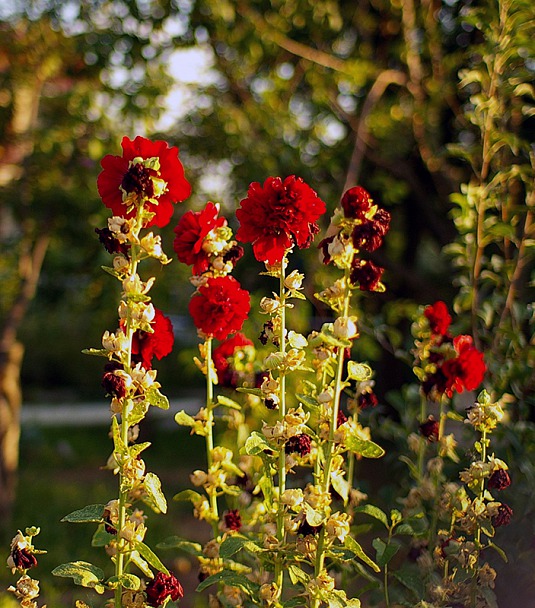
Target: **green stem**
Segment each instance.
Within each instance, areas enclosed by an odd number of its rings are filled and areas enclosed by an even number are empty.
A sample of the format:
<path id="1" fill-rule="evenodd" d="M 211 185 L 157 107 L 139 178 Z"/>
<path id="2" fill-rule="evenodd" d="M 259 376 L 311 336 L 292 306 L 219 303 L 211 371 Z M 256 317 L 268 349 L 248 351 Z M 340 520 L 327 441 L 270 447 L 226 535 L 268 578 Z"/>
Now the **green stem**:
<path id="1" fill-rule="evenodd" d="M 284 516 L 285 512 L 284 507 L 280 499 L 286 488 L 286 461 L 284 447 L 282 446 L 279 453 L 278 466 L 278 482 L 279 486 L 278 490 L 277 519 L 277 540 L 281 545 L 284 541 Z M 279 337 L 280 351 L 284 356 L 286 352 L 286 314 L 285 271 L 287 260 L 285 255 L 281 263 L 279 279 L 280 317 L 280 333 Z M 286 374 L 285 370 L 281 370 L 279 381 L 279 421 L 283 422 L 286 415 Z M 275 582 L 279 591 L 279 597 L 282 596 L 284 573 L 283 560 L 280 550 L 275 557 Z"/>
<path id="2" fill-rule="evenodd" d="M 334 438 L 337 426 L 341 395 L 343 387 L 342 380 L 345 356 L 345 349 L 339 347 L 337 354 L 337 363 L 335 381 L 328 441 L 324 448 L 324 455 L 325 461 L 321 487 L 322 491 L 326 493 L 330 491 L 332 464 L 334 453 Z M 323 571 L 325 563 L 325 530 L 322 526 L 318 539 L 318 544 L 316 552 L 315 573 L 316 578 Z M 342 316 L 347 317 L 349 313 L 349 306 L 351 293 L 349 287 L 349 268 L 345 270 L 344 290 L 345 288 Z M 315 599 L 313 606 L 319 605 Z"/>
<path id="3" fill-rule="evenodd" d="M 206 450 L 207 468 L 209 474 L 213 464 L 214 435 L 213 433 L 214 421 L 214 391 L 212 373 L 212 347 L 213 341 L 210 337 L 205 343 L 206 381 L 206 410 L 207 414 L 206 425 Z M 214 539 L 217 539 L 219 533 L 218 528 L 219 512 L 218 514 L 217 492 L 217 488 L 211 488 L 209 493 L 210 511 L 210 516 Z"/>
<path id="4" fill-rule="evenodd" d="M 474 568 L 471 587 L 471 604 L 472 608 L 476 608 L 477 598 L 477 576 L 479 568 L 479 559 L 481 548 L 481 535 L 482 533 L 481 526 L 478 519 L 475 538 L 475 546 L 477 554 L 477 559 Z M 487 431 L 483 430 L 480 442 L 481 444 L 481 461 L 485 464 L 487 457 L 487 446 L 488 442 L 487 435 Z M 485 481 L 483 477 L 480 481 L 477 496 L 478 500 L 482 500 L 485 489 Z"/>
<path id="5" fill-rule="evenodd" d="M 427 445 L 427 441 L 425 437 L 420 436 L 420 440 L 418 456 L 418 477 L 417 482 L 420 483 L 423 479 L 424 475 L 425 457 L 426 449 Z M 422 392 L 420 399 L 420 415 L 419 420 L 421 425 L 425 422 L 427 415 L 427 399 Z"/>

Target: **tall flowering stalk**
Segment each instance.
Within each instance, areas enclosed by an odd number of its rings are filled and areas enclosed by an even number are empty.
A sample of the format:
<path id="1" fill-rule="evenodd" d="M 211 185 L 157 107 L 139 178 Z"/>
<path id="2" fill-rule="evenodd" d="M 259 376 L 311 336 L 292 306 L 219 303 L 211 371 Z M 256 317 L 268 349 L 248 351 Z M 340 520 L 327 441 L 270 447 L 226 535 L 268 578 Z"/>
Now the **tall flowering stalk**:
<path id="1" fill-rule="evenodd" d="M 36 549 L 33 543 L 33 538 L 40 533 L 40 529 L 36 527 L 25 528 L 25 535 L 19 530 L 11 542 L 10 551 L 7 561 L 7 565 L 11 570 L 14 575 L 16 573 L 20 575 L 15 585 L 8 588 L 8 591 L 14 594 L 19 603 L 22 608 L 38 608 L 37 600 L 40 593 L 39 582 L 28 575 L 28 571 L 38 565 L 36 555 L 46 553 L 46 551 Z M 46 604 L 41 607 L 46 608 Z"/>
<path id="2" fill-rule="evenodd" d="M 105 229 L 97 230 L 101 242 L 113 258 L 113 266 L 104 269 L 121 283 L 122 291 L 119 307 L 119 323 L 116 332 L 104 332 L 101 350 L 89 349 L 87 353 L 107 357 L 102 385 L 111 398 L 112 430 L 114 449 L 107 466 L 118 475 L 119 485 L 118 497 L 103 505 L 94 505 L 68 515 L 63 521 L 101 523 L 93 544 L 106 547 L 114 563 L 115 575 L 106 580 L 102 571 L 91 564 L 76 562 L 60 566 L 53 572 L 59 576 L 70 576 L 79 584 L 93 588 L 100 594 L 110 588 L 114 593 L 113 606 L 161 606 L 170 599 L 176 602 L 183 594 L 181 585 L 143 541 L 146 533 L 145 516 L 136 504 L 142 502 L 157 512 L 166 512 L 167 506 L 158 477 L 147 471 L 140 454 L 151 444 L 137 442 L 139 424 L 152 405 L 166 410 L 169 406 L 167 399 L 159 390 L 156 370 L 152 368 L 153 358 L 160 359 L 171 352 L 174 339 L 171 321 L 152 304 L 149 293 L 156 279 L 143 280 L 139 274 L 139 266 L 145 259 L 154 258 L 164 265 L 170 261 L 162 250 L 161 237 L 145 230 L 153 226 L 163 227 L 168 223 L 173 212 L 173 203 L 187 197 L 191 191 L 178 156 L 178 149 L 160 141 L 154 142 L 138 136 L 134 141 L 124 138 L 122 142 L 123 156 L 106 156 L 102 162 L 103 170 L 98 179 L 98 189 L 104 203 L 114 214 Z M 145 585 L 139 577 L 129 572 L 133 564 L 151 580 Z"/>
<path id="3" fill-rule="evenodd" d="M 233 455 L 231 451 L 215 444 L 214 431 L 215 418 L 213 413 L 222 400 L 216 401 L 214 387 L 218 384 L 220 377 L 229 367 L 224 352 L 230 357 L 234 352 L 231 342 L 237 347 L 240 343 L 239 332 L 249 312 L 250 306 L 250 296 L 230 274 L 243 254 L 243 250 L 236 242 L 225 218 L 219 216 L 219 206 L 210 202 L 199 212 L 190 211 L 184 214 L 175 228 L 174 250 L 179 261 L 192 266 L 191 282 L 196 288 L 189 305 L 189 310 L 202 342 L 199 347 L 201 357 L 194 360 L 206 378 L 206 405 L 193 417 L 182 411 L 175 416 L 176 423 L 191 427 L 193 432 L 205 437 L 206 455 L 206 471 L 198 469 L 191 476 L 192 484 L 205 492 L 204 496 L 195 491 L 186 491 L 176 496 L 177 501 L 185 497 L 193 502 L 195 517 L 210 524 L 213 536 L 200 557 L 201 577 L 205 578 L 218 572 L 222 567 L 218 558 L 218 549 L 221 538 L 220 526 L 238 529 L 238 515 L 221 517 L 218 496 L 235 494 L 235 486 L 229 482 L 231 476 L 244 475 L 233 462 Z M 220 346 L 214 350 L 214 340 L 224 341 Z M 226 341 L 228 352 L 223 348 Z M 244 346 L 248 341 L 240 341 Z"/>

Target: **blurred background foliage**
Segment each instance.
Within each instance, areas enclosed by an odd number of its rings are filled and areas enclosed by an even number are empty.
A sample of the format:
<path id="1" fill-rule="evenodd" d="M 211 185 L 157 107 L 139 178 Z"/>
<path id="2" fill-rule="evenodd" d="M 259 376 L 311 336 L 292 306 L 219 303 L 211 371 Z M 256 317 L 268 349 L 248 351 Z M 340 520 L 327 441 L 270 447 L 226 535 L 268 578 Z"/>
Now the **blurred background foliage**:
<path id="1" fill-rule="evenodd" d="M 441 298 L 456 308 L 458 329 L 473 334 L 491 370 L 489 389 L 512 394 L 512 419 L 522 422 L 534 419 L 533 256 L 535 238 L 533 226 L 535 22 L 531 0 L 364 0 L 357 2 L 331 0 L 7 0 L 0 6 L 0 375 L 4 397 L 14 399 L 4 380 L 21 377 L 22 397 L 26 403 L 104 399 L 100 385 L 102 361 L 81 355 L 81 349 L 99 345 L 103 329 L 115 330 L 117 295 L 112 281 L 99 268 L 109 261 L 93 230 L 104 225 L 109 214 L 98 199 L 95 183 L 104 154 L 120 154 L 120 138 L 140 134 L 177 145 L 193 190 L 192 198 L 177 207 L 173 223 L 161 232 L 166 252 L 171 255 L 174 224 L 186 209 L 199 210 L 207 200 L 218 201 L 235 229 L 233 214 L 250 183 L 274 175 L 298 174 L 317 190 L 332 212 L 345 189 L 359 183 L 392 213 L 392 228 L 376 261 L 386 267 L 387 293 L 361 299 L 362 333 L 355 356 L 371 362 L 377 373 L 377 391 L 386 405 L 388 393 L 413 380 L 408 362 L 411 318 L 418 306 Z M 201 381 L 191 359 L 197 340 L 187 314 L 189 270 L 176 262 L 158 273 L 153 300 L 176 324 L 175 352 L 159 365 L 159 379 L 169 397 Z M 293 262 L 306 272 L 310 295 L 327 279 L 314 250 L 294 256 Z M 236 269 L 239 278 L 247 289 L 269 292 L 257 274 L 261 269 L 249 252 Z M 330 314 L 314 301 L 298 322 L 304 327 L 322 322 Z M 6 371 L 15 343 L 24 345 L 24 358 Z M 249 325 L 255 333 L 261 326 L 253 316 Z"/>

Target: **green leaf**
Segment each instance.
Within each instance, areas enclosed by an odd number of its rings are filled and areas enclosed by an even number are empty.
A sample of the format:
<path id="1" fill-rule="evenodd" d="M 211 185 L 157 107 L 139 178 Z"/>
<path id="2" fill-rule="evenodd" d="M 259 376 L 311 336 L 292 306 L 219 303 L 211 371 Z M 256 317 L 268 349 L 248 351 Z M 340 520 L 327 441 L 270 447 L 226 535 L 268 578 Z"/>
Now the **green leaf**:
<path id="1" fill-rule="evenodd" d="M 254 430 L 247 439 L 243 449 L 246 455 L 258 455 L 266 450 L 272 451 L 271 447 L 264 436 Z"/>
<path id="2" fill-rule="evenodd" d="M 288 573 L 291 581 L 293 585 L 300 583 L 306 586 L 310 579 L 310 575 L 309 575 L 296 565 L 291 563 L 288 568 Z"/>
<path id="3" fill-rule="evenodd" d="M 186 539 L 176 536 L 172 536 L 157 544 L 157 549 L 180 549 L 184 551 L 193 555 L 198 556 L 202 555 L 202 546 L 198 543 L 192 542 Z"/>
<path id="4" fill-rule="evenodd" d="M 144 499 L 156 513 L 167 513 L 167 503 L 165 497 L 162 492 L 160 479 L 153 473 L 150 472 L 146 474 L 143 484 L 145 491 L 147 495 Z"/>
<path id="5" fill-rule="evenodd" d="M 221 558 L 226 559 L 230 558 L 243 548 L 244 544 L 247 542 L 247 538 L 241 536 L 235 535 L 227 537 L 221 545 L 219 550 L 219 554 Z"/>
<path id="6" fill-rule="evenodd" d="M 229 570 L 225 570 L 210 576 L 200 583 L 197 588 L 197 591 L 200 592 L 212 585 L 218 583 L 222 583 L 229 586 L 238 588 L 251 597 L 255 597 L 259 589 L 259 585 L 253 582 L 243 575 Z"/>
<path id="7" fill-rule="evenodd" d="M 388 530 L 389 527 L 388 517 L 385 512 L 373 505 L 369 504 L 366 504 L 355 508 L 355 512 L 367 514 L 381 522 Z"/>
<path id="8" fill-rule="evenodd" d="M 412 569 L 404 568 L 403 567 L 398 570 L 393 572 L 393 574 L 398 581 L 408 589 L 414 593 L 416 601 L 425 596 L 425 580 L 421 573 Z"/>
<path id="9" fill-rule="evenodd" d="M 371 379 L 373 374 L 372 369 L 368 365 L 360 363 L 353 361 L 349 361 L 347 365 L 348 375 L 349 378 L 358 382 L 363 382 Z"/>
<path id="10" fill-rule="evenodd" d="M 103 513 L 106 506 L 102 504 L 96 504 L 92 505 L 89 505 L 79 510 L 74 511 L 62 518 L 60 522 L 79 523 L 99 523 L 103 522 Z"/>
<path id="11" fill-rule="evenodd" d="M 134 543 L 134 547 L 145 560 L 154 568 L 159 571 L 169 574 L 169 573 L 166 567 L 148 545 L 142 542 L 138 541 Z"/>
<path id="12" fill-rule="evenodd" d="M 141 584 L 141 580 L 136 576 L 128 573 L 124 573 L 119 576 L 114 576 L 110 578 L 106 581 L 108 588 L 115 589 L 121 586 L 125 589 L 133 590 L 136 591 L 140 589 Z"/>
<path id="13" fill-rule="evenodd" d="M 158 388 L 149 388 L 145 393 L 145 397 L 148 402 L 153 406 L 157 407 L 163 410 L 169 410 L 169 401 L 167 397 L 160 392 Z"/>
<path id="14" fill-rule="evenodd" d="M 263 397 L 264 395 L 263 391 L 261 389 L 253 388 L 238 387 L 236 390 L 237 392 L 254 395 L 259 397 Z"/>
<path id="15" fill-rule="evenodd" d="M 354 538 L 349 535 L 347 535 L 344 542 L 344 546 L 351 551 L 362 561 L 369 566 L 376 572 L 380 572 L 380 567 L 366 554 L 361 546 Z"/>
<path id="16" fill-rule="evenodd" d="M 104 524 L 99 525 L 92 538 L 91 546 L 96 547 L 102 547 L 107 546 L 110 542 L 116 538 L 116 536 L 106 532 Z"/>
<path id="17" fill-rule="evenodd" d="M 241 410 L 243 408 L 240 404 L 233 400 L 225 396 L 219 395 L 217 397 L 217 401 L 219 405 L 222 405 L 229 408 L 237 410 Z"/>
<path id="18" fill-rule="evenodd" d="M 189 415 L 183 410 L 175 414 L 174 421 L 179 425 L 183 426 L 194 427 L 196 423 L 196 421 L 193 417 Z"/>
<path id="19" fill-rule="evenodd" d="M 190 501 L 193 503 L 197 502 L 202 499 L 202 495 L 194 490 L 188 489 L 180 492 L 173 496 L 173 501 Z"/>
<path id="20" fill-rule="evenodd" d="M 84 354 L 95 356 L 101 356 L 108 357 L 110 352 L 105 349 L 100 349 L 90 348 L 88 349 L 84 349 L 81 351 L 83 355 Z"/>
<path id="21" fill-rule="evenodd" d="M 395 545 L 391 543 L 387 544 L 380 538 L 375 538 L 372 542 L 373 547 L 376 549 L 376 559 L 378 564 L 381 568 L 385 566 L 399 550 L 399 545 Z"/>
<path id="22" fill-rule="evenodd" d="M 365 458 L 380 458 L 385 454 L 385 450 L 382 447 L 370 440 L 362 439 L 354 435 L 350 435 L 345 439 L 345 444 L 349 450 Z"/>
<path id="23" fill-rule="evenodd" d="M 508 559 L 506 554 L 503 549 L 502 549 L 493 542 L 489 542 L 487 546 L 490 548 L 494 549 L 500 556 L 505 563 L 508 563 Z"/>
<path id="24" fill-rule="evenodd" d="M 137 566 L 147 577 L 152 578 L 154 575 L 148 563 L 140 556 L 139 552 L 134 550 L 130 554 L 130 562 Z"/>
<path id="25" fill-rule="evenodd" d="M 318 411 L 320 408 L 318 401 L 313 397 L 309 395 L 299 393 L 295 395 L 298 400 L 309 408 L 314 411 Z"/>
<path id="26" fill-rule="evenodd" d="M 99 568 L 89 563 L 81 561 L 77 561 L 58 565 L 52 572 L 52 574 L 59 577 L 72 578 L 75 584 L 89 588 L 94 588 L 97 593 L 102 594 L 105 588 L 102 582 L 104 578 L 104 572 Z"/>

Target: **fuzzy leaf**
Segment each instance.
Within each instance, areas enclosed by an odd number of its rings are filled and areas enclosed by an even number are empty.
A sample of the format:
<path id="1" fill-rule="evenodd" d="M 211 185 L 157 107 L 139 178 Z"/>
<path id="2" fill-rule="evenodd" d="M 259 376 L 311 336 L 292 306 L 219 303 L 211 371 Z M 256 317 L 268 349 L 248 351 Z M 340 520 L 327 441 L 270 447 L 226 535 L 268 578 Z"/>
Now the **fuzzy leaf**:
<path id="1" fill-rule="evenodd" d="M 364 440 L 354 435 L 350 435 L 345 439 L 345 444 L 349 450 L 365 458 L 373 458 L 373 459 L 382 457 L 385 453 L 385 451 L 382 447 L 370 440 Z"/>
<path id="2" fill-rule="evenodd" d="M 145 393 L 146 400 L 153 406 L 157 407 L 163 410 L 169 410 L 169 402 L 168 398 L 164 395 L 156 388 L 149 388 Z"/>
<path id="3" fill-rule="evenodd" d="M 220 547 L 219 552 L 220 557 L 224 559 L 229 559 L 244 547 L 244 545 L 248 540 L 244 537 L 236 535 L 233 535 L 226 538 Z"/>
<path id="4" fill-rule="evenodd" d="M 288 573 L 291 581 L 293 585 L 300 583 L 306 586 L 310 579 L 310 575 L 309 575 L 300 568 L 294 564 L 290 564 L 288 568 Z"/>
<path id="5" fill-rule="evenodd" d="M 218 395 L 217 400 L 218 404 L 229 408 L 237 410 L 241 410 L 243 408 L 240 404 L 233 400 L 227 397 L 222 395 Z"/>
<path id="6" fill-rule="evenodd" d="M 392 558 L 399 550 L 399 545 L 390 544 L 386 544 L 383 540 L 379 538 L 375 538 L 372 542 L 373 547 L 376 549 L 376 560 L 380 567 L 384 567 Z"/>
<path id="7" fill-rule="evenodd" d="M 126 589 L 137 591 L 141 585 L 141 580 L 136 576 L 128 573 L 124 573 L 120 576 L 114 576 L 108 579 L 107 586 L 112 589 L 115 589 L 121 586 Z"/>
<path id="8" fill-rule="evenodd" d="M 243 575 L 237 573 L 229 570 L 224 570 L 210 576 L 200 583 L 197 588 L 197 591 L 200 592 L 212 585 L 221 582 L 226 585 L 238 588 L 251 597 L 255 597 L 259 589 L 259 585 L 253 582 Z"/>
<path id="9" fill-rule="evenodd" d="M 182 410 L 175 414 L 174 420 L 177 424 L 182 426 L 195 427 L 196 421 L 193 417 L 188 414 L 183 410 Z"/>
<path id="10" fill-rule="evenodd" d="M 168 570 L 155 553 L 144 543 L 139 541 L 134 543 L 134 545 L 139 554 L 154 568 L 159 571 L 169 574 Z"/>
<path id="11" fill-rule="evenodd" d="M 198 556 L 202 555 L 202 547 L 199 543 L 195 543 L 177 536 L 172 536 L 157 544 L 157 549 L 179 549 L 183 550 L 188 553 Z"/>
<path id="12" fill-rule="evenodd" d="M 372 378 L 373 373 L 372 370 L 368 365 L 360 363 L 353 361 L 349 361 L 347 365 L 348 373 L 349 378 L 358 382 L 363 382 Z"/>
<path id="13" fill-rule="evenodd" d="M 131 551 L 130 556 L 130 561 L 138 567 L 147 577 L 152 578 L 154 575 L 149 565 L 140 555 L 138 551 Z"/>
<path id="14" fill-rule="evenodd" d="M 143 484 L 145 491 L 147 495 L 144 499 L 156 513 L 167 513 L 167 503 L 165 497 L 162 492 L 160 479 L 153 473 L 149 472 L 145 477 Z"/>
<path id="15" fill-rule="evenodd" d="M 61 519 L 61 522 L 78 523 L 99 523 L 103 522 L 103 513 L 106 505 L 98 504 L 93 505 L 89 505 L 81 509 L 72 512 Z"/>
<path id="16" fill-rule="evenodd" d="M 202 499 L 202 495 L 192 489 L 188 489 L 180 492 L 173 496 L 173 501 L 190 501 L 193 503 L 197 502 Z"/>
<path id="17" fill-rule="evenodd" d="M 236 388 L 237 392 L 254 395 L 259 397 L 263 397 L 264 393 L 261 389 L 253 388 L 240 387 Z"/>
<path id="18" fill-rule="evenodd" d="M 253 431 L 248 438 L 243 449 L 246 455 L 258 455 L 266 450 L 271 450 L 271 448 L 265 437 L 259 433 L 255 431 Z"/>
<path id="19" fill-rule="evenodd" d="M 97 593 L 102 594 L 105 588 L 102 582 L 104 578 L 104 572 L 99 568 L 89 563 L 81 561 L 77 561 L 58 565 L 52 572 L 53 575 L 73 579 L 74 583 L 87 588 L 94 588 Z"/>
<path id="20" fill-rule="evenodd" d="M 110 542 L 116 538 L 115 536 L 106 532 L 104 524 L 99 525 L 92 538 L 91 542 L 91 546 L 96 547 L 103 547 L 107 546 Z"/>
<path id="21" fill-rule="evenodd" d="M 420 573 L 414 570 L 401 567 L 403 568 L 393 572 L 396 579 L 408 589 L 413 592 L 417 600 L 425 596 L 425 584 L 424 579 Z"/>
<path id="22" fill-rule="evenodd" d="M 380 572 L 380 568 L 364 551 L 360 544 L 351 536 L 347 535 L 344 542 L 344 546 L 351 551 L 362 561 L 369 566 L 376 572 Z"/>
<path id="23" fill-rule="evenodd" d="M 364 513 L 376 519 L 382 523 L 387 528 L 389 527 L 388 518 L 386 514 L 382 510 L 375 506 L 370 504 L 366 504 L 355 508 L 355 512 Z"/>

